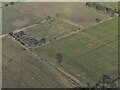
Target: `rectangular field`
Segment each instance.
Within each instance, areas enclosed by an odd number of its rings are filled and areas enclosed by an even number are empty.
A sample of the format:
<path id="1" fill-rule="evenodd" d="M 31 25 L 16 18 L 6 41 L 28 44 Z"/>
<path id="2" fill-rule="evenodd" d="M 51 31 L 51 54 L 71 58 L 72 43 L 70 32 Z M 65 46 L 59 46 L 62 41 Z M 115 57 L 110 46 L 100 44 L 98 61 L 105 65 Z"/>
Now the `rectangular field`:
<path id="1" fill-rule="evenodd" d="M 48 65 L 48 67 L 47 67 L 41 62 L 39 58 L 37 58 L 34 54 L 30 52 L 20 45 L 21 44 L 17 42 L 13 39 L 7 36 L 3 38 L 3 45 L 2 52 L 3 50 L 2 57 L 2 87 L 5 88 L 37 88 L 47 88 L 45 87 L 51 88 L 66 87 L 63 82 L 60 81 L 60 76 L 62 79 L 62 76 L 58 75 L 57 76 L 57 72 L 53 72 Z M 70 86 L 69 83 L 68 84 L 67 82 L 68 86 Z M 64 80 L 62 81 L 65 81 L 65 77 Z"/>
<path id="2" fill-rule="evenodd" d="M 2 8 L 2 15 L 4 16 L 2 20 L 3 22 L 3 32 L 1 33 L 5 34 L 15 30 L 20 29 L 24 27 L 28 26 L 32 24 L 34 24 L 39 21 L 45 20 L 47 16 L 51 16 L 53 17 L 57 15 L 61 18 L 65 20 L 66 20 L 71 23 L 72 22 L 79 25 L 83 27 L 87 27 L 93 25 L 95 22 L 96 24 L 96 18 L 99 18 L 104 21 L 105 20 L 109 18 L 109 16 L 92 9 L 86 6 L 85 3 L 53 3 L 47 3 L 39 2 L 41 3 L 33 2 L 35 3 L 31 2 L 24 3 L 20 2 L 22 3 L 17 3 L 17 4 L 5 7 Z M 4 6 L 4 3 L 3 4 Z"/>
<path id="3" fill-rule="evenodd" d="M 113 18 L 115 19 L 109 20 L 106 22 L 104 22 L 99 25 L 94 26 L 94 28 L 89 28 L 86 30 L 84 30 L 82 31 L 90 36 L 92 36 L 99 40 L 105 44 L 107 44 L 113 48 L 118 49 L 118 17 Z"/>
<path id="4" fill-rule="evenodd" d="M 6 7 L 3 7 L 2 10 L 2 26 L 3 24 L 2 28 L 3 26 L 2 30 L 2 34 L 6 34 L 15 30 L 17 30 L 30 25 L 32 24 L 36 24 L 34 23 L 38 20 L 41 20 L 42 18 L 37 19 L 39 18 L 38 17 L 32 13 L 28 12 L 30 11 L 24 12 L 24 9 L 21 9 L 22 5 L 21 7 L 22 4 L 21 3 L 17 3 L 17 4 Z M 3 5 L 6 3 L 2 3 Z"/>
<path id="5" fill-rule="evenodd" d="M 118 52 L 117 47 L 118 39 L 117 41 L 118 35 L 118 31 L 117 18 L 113 18 L 115 19 L 112 19 L 87 29 L 83 30 L 82 32 L 76 33 L 72 35 L 56 41 L 51 43 L 34 49 L 34 52 L 39 55 L 44 59 L 51 63 L 58 68 L 60 68 L 68 72 L 79 79 L 81 81 L 87 83 L 93 84 L 99 80 L 102 76 L 104 74 L 110 76 L 115 75 L 117 74 L 118 66 L 117 68 L 118 62 Z M 59 64 L 57 63 L 56 54 L 58 53 L 62 53 L 63 57 L 63 61 Z"/>
<path id="6" fill-rule="evenodd" d="M 3 84 L 3 88 L 45 88 L 76 87 L 81 85 L 86 85 L 87 83 L 94 84 L 104 75 L 113 76 L 118 73 L 118 16 L 111 17 L 103 12 L 98 11 L 85 5 L 85 3 L 68 3 L 64 2 L 60 3 L 40 2 L 41 3 L 35 2 L 21 2 L 16 4 L 4 7 L 2 7 L 2 14 L 3 16 L 2 21 L 3 29 L 2 34 L 6 35 L 1 36 L 2 40 L 2 51 L 3 51 L 2 55 L 2 59 L 3 79 L 2 77 Z M 6 34 L 16 30 L 17 32 L 22 31 L 31 38 L 35 38 L 40 44 L 32 47 L 28 47 L 23 45 L 12 37 Z M 114 9 L 117 8 L 115 2 L 114 4 L 108 3 L 101 3 L 102 5 L 110 7 Z M 59 53 L 62 55 L 63 59 L 59 64 L 57 58 L 56 58 Z M 23 36 L 22 38 L 26 43 L 29 38 Z M 101 20 L 101 22 L 97 22 L 97 18 Z M 48 43 L 45 42 L 44 38 L 49 42 L 51 43 Z M 21 36 L 18 35 L 19 39 Z M 48 18 L 52 18 L 48 20 Z"/>
<path id="7" fill-rule="evenodd" d="M 47 17 L 48 15 L 52 16 L 56 16 L 56 14 L 58 14 L 60 18 L 64 19 L 65 20 L 69 20 L 67 21 L 73 22 L 83 27 L 87 27 L 92 25 L 92 24 L 96 23 L 95 19 L 98 18 L 99 18 L 104 21 L 104 20 L 109 18 L 109 16 L 99 12 L 90 8 L 85 5 L 85 3 L 69 3 L 65 2 L 57 3 L 58 2 L 54 3 L 56 2 L 52 3 L 47 2 L 45 3 L 26 3 L 26 5 L 22 7 L 30 7 L 25 10 L 25 11 L 29 10 L 31 12 L 35 12 L 33 13 L 39 15 L 43 17 Z"/>
<path id="8" fill-rule="evenodd" d="M 75 31 L 76 29 L 76 31 L 79 30 L 79 27 L 72 25 L 61 20 L 56 17 L 51 21 L 47 21 L 43 23 L 37 25 L 37 26 L 29 28 L 24 30 L 27 34 L 32 36 L 33 37 L 38 39 L 39 41 L 41 38 L 45 38 L 48 42 L 49 40 L 52 41 L 56 39 L 64 36 L 70 33 Z"/>

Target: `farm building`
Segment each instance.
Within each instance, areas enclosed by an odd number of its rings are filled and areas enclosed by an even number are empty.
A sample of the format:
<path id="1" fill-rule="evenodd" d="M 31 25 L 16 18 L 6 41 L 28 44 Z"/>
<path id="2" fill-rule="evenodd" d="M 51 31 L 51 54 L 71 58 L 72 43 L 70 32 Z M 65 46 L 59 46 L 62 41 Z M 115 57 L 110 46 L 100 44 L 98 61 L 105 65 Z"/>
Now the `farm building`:
<path id="1" fill-rule="evenodd" d="M 29 35 L 28 35 L 22 31 L 18 32 L 12 33 L 14 32 L 8 33 L 12 36 L 24 45 L 31 46 L 35 46 L 39 44 L 40 42 L 34 38 Z"/>

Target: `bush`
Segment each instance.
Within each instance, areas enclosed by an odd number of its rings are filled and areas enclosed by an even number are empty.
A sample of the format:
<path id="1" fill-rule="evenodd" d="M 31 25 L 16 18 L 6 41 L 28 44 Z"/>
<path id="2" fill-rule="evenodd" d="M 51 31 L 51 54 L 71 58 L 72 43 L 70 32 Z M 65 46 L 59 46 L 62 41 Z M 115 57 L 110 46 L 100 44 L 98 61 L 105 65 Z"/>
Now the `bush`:
<path id="1" fill-rule="evenodd" d="M 15 2 L 10 2 L 10 5 L 13 5 L 14 3 Z"/>
<path id="2" fill-rule="evenodd" d="M 47 16 L 47 21 L 51 19 L 51 16 Z"/>
<path id="3" fill-rule="evenodd" d="M 113 17 L 114 16 L 114 12 L 113 14 L 112 12 L 110 16 Z"/>
<path id="4" fill-rule="evenodd" d="M 46 42 L 46 40 L 47 39 L 43 38 L 40 40 L 41 44 L 45 44 Z"/>
<path id="5" fill-rule="evenodd" d="M 54 37 L 54 39 L 57 39 L 57 37 Z"/>
<path id="6" fill-rule="evenodd" d="M 51 38 L 49 41 L 52 42 Z"/>
<path id="7" fill-rule="evenodd" d="M 23 50 L 26 50 L 24 47 Z"/>
<path id="8" fill-rule="evenodd" d="M 100 22 L 101 20 L 102 19 L 96 18 L 96 22 Z"/>
<path id="9" fill-rule="evenodd" d="M 73 31 L 76 32 L 76 30 Z"/>
<path id="10" fill-rule="evenodd" d="M 10 4 L 5 4 L 5 8 L 6 7 Z"/>
<path id="11" fill-rule="evenodd" d="M 56 55 L 57 63 L 61 63 L 63 59 L 63 55 L 61 53 L 57 53 Z"/>
<path id="12" fill-rule="evenodd" d="M 59 17 L 59 13 L 56 13 L 56 17 Z"/>
<path id="13" fill-rule="evenodd" d="M 53 17 L 52 19 L 51 17 L 50 22 L 53 23 L 55 19 Z"/>

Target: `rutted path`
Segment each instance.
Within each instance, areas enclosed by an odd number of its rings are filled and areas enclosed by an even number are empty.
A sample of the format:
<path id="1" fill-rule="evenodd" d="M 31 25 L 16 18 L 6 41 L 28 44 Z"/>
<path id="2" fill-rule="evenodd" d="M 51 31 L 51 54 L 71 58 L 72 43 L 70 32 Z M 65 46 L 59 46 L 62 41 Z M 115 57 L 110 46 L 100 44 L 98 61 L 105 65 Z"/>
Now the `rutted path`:
<path id="1" fill-rule="evenodd" d="M 25 49 L 26 47 L 26 51 L 27 50 L 33 54 L 40 59 L 40 61 L 48 67 L 56 74 L 57 74 L 59 79 L 60 79 L 61 83 L 64 83 L 64 81 L 68 83 L 70 83 L 65 86 L 69 85 L 67 86 L 70 87 L 70 86 L 73 87 L 70 85 L 81 86 L 82 84 L 82 82 L 81 82 L 76 78 L 67 72 L 53 65 L 43 58 L 40 58 L 42 57 L 36 54 L 31 50 L 27 47 L 24 46 L 20 43 L 18 44 L 22 45 Z M 64 38 L 75 33 L 77 33 L 87 29 L 87 28 L 91 28 L 90 27 L 86 27 L 86 28 L 79 30 L 75 31 L 77 32 L 72 32 L 64 36 L 57 39 L 57 40 L 63 38 Z M 13 32 L 17 32 L 22 31 L 29 28 L 34 27 L 37 25 L 40 25 L 38 24 L 34 24 L 29 26 L 13 31 Z M 64 20 L 65 22 L 76 26 L 78 27 L 82 27 L 78 25 L 73 22 L 71 22 Z M 91 27 L 101 23 L 103 22 L 102 20 L 101 22 L 93 24 Z M 0 38 L 7 36 L 9 34 L 3 34 L 5 35 L 1 35 Z M 110 18 L 106 20 L 104 22 L 109 20 L 113 18 Z M 43 23 L 47 20 L 45 20 L 40 23 Z M 10 37 L 13 39 L 15 38 Z"/>
<path id="2" fill-rule="evenodd" d="M 40 62 L 42 62 L 46 67 L 50 68 L 51 72 L 52 70 L 53 72 L 57 77 L 58 81 L 59 81 L 65 85 L 65 86 L 69 88 L 72 87 L 70 88 L 75 87 L 83 86 L 84 84 L 76 78 L 67 72 L 55 66 L 48 62 L 46 62 L 48 61 L 35 53 L 30 49 L 27 47 L 23 45 L 19 42 L 16 41 L 13 37 L 9 36 L 9 37 L 19 44 L 21 46 L 27 50 L 29 53 L 30 51 L 32 55 L 33 53 L 34 57 L 35 55 L 37 59 L 38 58 Z"/>
<path id="3" fill-rule="evenodd" d="M 29 28 L 34 27 L 40 24 L 41 23 L 43 23 L 47 21 L 45 20 L 42 21 L 38 24 L 33 24 L 29 26 L 24 27 L 20 29 L 14 31 L 12 32 L 17 32 L 25 30 Z M 1 35 L 0 38 L 7 36 L 9 34 L 3 34 L 5 35 Z"/>
<path id="4" fill-rule="evenodd" d="M 70 24 L 78 27 L 83 28 L 83 27 L 71 21 L 65 20 L 67 19 L 57 18 L 62 21 Z"/>
<path id="5" fill-rule="evenodd" d="M 98 23 L 96 23 L 89 27 L 85 27 L 80 29 L 81 30 L 78 30 L 71 32 L 70 33 L 60 37 L 55 40 L 55 41 L 66 37 L 71 35 L 82 31 L 88 29 L 86 28 L 90 28 L 103 22 L 106 22 L 114 18 L 115 17 L 110 17 L 110 18 L 104 21 L 102 21 Z M 82 27 L 80 25 L 76 24 L 73 22 L 64 20 L 59 18 L 59 20 L 65 21 L 65 22 L 70 24 L 73 25 L 77 26 L 78 27 Z M 47 43 L 40 46 L 38 47 L 40 47 L 44 45 L 49 44 L 51 42 L 47 42 Z M 101 41 L 100 39 L 99 41 Z M 53 42 L 54 42 L 54 41 L 53 40 Z M 36 48 L 36 47 L 35 46 L 35 48 Z"/>

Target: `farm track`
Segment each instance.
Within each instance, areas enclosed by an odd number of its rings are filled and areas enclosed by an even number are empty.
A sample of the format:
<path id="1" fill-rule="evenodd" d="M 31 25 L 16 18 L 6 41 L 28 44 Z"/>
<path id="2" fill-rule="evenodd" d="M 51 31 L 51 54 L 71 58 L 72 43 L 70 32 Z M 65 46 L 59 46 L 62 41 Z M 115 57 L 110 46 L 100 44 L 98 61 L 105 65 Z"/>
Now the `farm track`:
<path id="1" fill-rule="evenodd" d="M 19 29 L 12 32 L 19 32 L 32 27 L 34 27 L 38 24 L 35 24 L 28 26 L 21 29 Z"/>
<path id="2" fill-rule="evenodd" d="M 40 58 L 40 61 L 48 67 L 52 69 L 50 70 L 52 70 L 56 73 L 60 73 L 62 76 L 63 77 L 65 78 L 63 79 L 68 79 L 68 81 L 71 81 L 67 83 L 73 82 L 72 83 L 77 85 L 74 86 L 78 85 L 76 86 L 81 86 L 82 85 L 80 81 L 78 79 L 71 75 L 67 72 L 66 72 L 59 68 L 53 65 L 48 62 L 47 61 L 47 60 L 43 59 L 45 58 L 42 58 L 38 55 L 33 52 L 33 51 L 26 47 L 21 44 L 21 43 L 18 44 L 22 45 L 22 47 L 26 48 L 26 50 L 27 50 L 37 57 L 38 58 Z M 99 24 L 103 22 L 102 20 L 101 22 L 93 24 L 92 26 L 83 28 L 80 30 L 75 31 L 77 32 L 72 32 L 68 34 L 57 39 L 58 40 L 62 38 L 64 38 L 73 34 L 76 33 L 80 32 L 87 29 L 88 28 L 92 27 Z M 34 24 L 29 26 L 13 31 L 16 32 L 22 31 L 29 28 L 34 27 L 37 25 L 40 25 L 38 24 Z M 79 27 L 81 27 L 81 26 L 74 23 L 74 22 L 64 20 L 60 18 L 59 19 L 69 24 Z M 0 38 L 7 36 L 9 34 L 3 34 L 5 35 L 1 35 Z M 113 18 L 110 18 L 104 21 L 104 22 L 109 20 Z M 10 37 L 13 39 L 15 38 Z M 41 24 L 43 22 L 42 20 Z M 44 45 L 46 45 L 45 43 Z M 62 83 L 64 83 L 63 81 Z"/>
<path id="3" fill-rule="evenodd" d="M 106 22 L 114 18 L 115 17 L 112 17 L 104 21 L 102 21 L 98 23 L 96 23 L 89 27 L 83 27 L 85 28 L 82 27 L 81 30 L 77 30 L 63 36 L 56 39 L 55 41 L 66 37 L 76 33 L 81 32 L 87 29 L 99 24 L 103 22 Z M 78 27 L 81 27 L 81 26 L 73 22 L 64 20 L 60 18 L 58 19 L 61 20 L 69 24 L 74 25 Z M 93 37 L 99 41 L 102 42 L 107 45 L 107 43 L 106 43 L 101 40 L 99 40 L 93 36 L 91 37 Z M 44 45 L 51 43 L 49 42 L 40 46 L 39 47 L 43 46 Z M 111 47 L 115 49 L 117 48 Z M 37 48 L 36 46 L 35 48 Z M 110 45 L 109 44 L 109 46 L 110 46 Z"/>
<path id="4" fill-rule="evenodd" d="M 58 18 L 60 20 L 64 21 L 65 22 L 69 24 L 70 24 L 81 28 L 81 29 L 80 31 L 86 30 L 85 29 L 95 26 L 96 25 L 114 18 L 110 18 L 104 21 L 102 21 L 98 23 L 93 24 L 92 26 L 89 27 L 83 27 L 75 23 L 67 20 L 65 20 L 61 18 Z M 41 21 L 39 24 L 32 24 L 33 25 L 27 26 L 20 29 L 19 29 L 12 32 L 19 32 L 19 31 L 22 31 L 26 29 L 27 29 L 32 27 L 34 27 L 40 24 L 40 23 L 43 23 L 46 22 L 46 20 Z M 62 37 L 65 37 L 70 35 L 76 32 L 72 32 L 70 34 L 68 34 Z M 0 38 L 7 36 L 8 34 L 1 35 Z M 76 31 L 77 32 L 77 31 Z"/>
<path id="5" fill-rule="evenodd" d="M 5 35 L 1 35 L 0 38 L 7 36 L 9 34 L 3 34 Z"/>
<path id="6" fill-rule="evenodd" d="M 60 80 L 60 82 L 65 84 L 68 88 L 73 87 L 82 86 L 82 82 L 81 82 L 76 78 L 67 72 L 53 65 L 48 62 L 47 61 L 46 59 L 42 58 L 38 55 L 36 54 L 30 49 L 23 45 L 19 42 L 17 43 L 24 48 L 29 52 L 31 52 L 31 54 L 32 54 L 38 58 L 39 58 L 39 61 L 43 63 L 46 67 L 51 68 L 49 69 L 53 71 L 53 73 L 55 73 L 57 75 Z M 16 42 L 17 42 L 13 37 L 9 36 L 9 37 L 15 41 Z M 65 81 L 65 82 L 64 83 L 64 81 Z M 66 82 L 68 83 L 65 83 Z"/>
<path id="7" fill-rule="evenodd" d="M 80 32 L 81 31 L 82 31 L 86 29 L 94 26 L 103 22 L 107 21 L 111 19 L 112 19 L 114 18 L 110 18 L 104 21 L 102 21 L 98 23 L 96 23 L 89 27 L 85 27 L 85 28 L 73 22 L 67 20 L 61 19 L 63 18 L 58 18 L 58 19 L 63 21 L 67 23 L 81 28 Z M 22 31 L 29 28 L 34 27 L 40 24 L 32 24 L 32 25 L 24 27 L 20 29 L 14 31 L 12 32 L 17 32 Z M 65 37 L 70 35 L 74 33 L 77 33 L 78 31 L 74 32 L 72 32 L 62 37 Z M 7 36 L 9 34 L 3 34 L 5 35 L 1 35 L 0 38 Z M 43 23 L 47 21 L 45 20 L 44 20 L 39 23 Z M 58 37 L 58 39 L 59 39 L 59 38 Z"/>
<path id="8" fill-rule="evenodd" d="M 25 30 L 29 28 L 34 27 L 40 24 L 32 24 L 32 25 L 24 27 L 20 29 L 19 29 L 12 32 L 17 32 Z M 7 36 L 9 34 L 3 34 L 5 35 L 1 35 L 0 38 Z M 45 20 L 44 20 L 39 23 L 43 23 L 47 21 Z"/>
<path id="9" fill-rule="evenodd" d="M 85 35 L 91 38 L 95 39 L 101 43 L 112 48 L 116 50 L 118 50 L 118 49 L 111 46 L 111 44 L 108 44 L 101 40 L 99 40 L 93 36 L 90 35 L 86 33 L 82 33 Z"/>
<path id="10" fill-rule="evenodd" d="M 44 63 L 47 67 L 51 67 L 52 70 L 56 73 L 59 73 L 62 74 L 66 78 L 71 81 L 71 82 L 76 83 L 77 86 L 80 86 L 81 85 L 81 82 L 76 78 L 74 76 L 71 75 L 68 72 L 66 72 L 59 68 L 49 63 L 49 62 L 47 62 L 47 60 L 44 59 L 44 58 L 42 58 L 41 57 L 33 52 L 33 51 L 26 47 L 21 44 L 20 45 L 22 45 L 24 48 L 26 48 L 26 50 L 27 50 L 32 53 L 32 54 L 41 59 L 40 60 L 41 62 Z M 33 27 L 36 26 L 37 24 L 26 27 L 16 31 L 14 32 L 21 31 L 31 27 Z M 76 32 L 72 32 L 73 33 L 68 34 L 60 38 L 59 38 L 57 40 L 62 38 L 64 38 L 75 33 L 78 33 L 79 31 L 78 29 Z M 66 21 L 64 20 L 66 23 L 72 24 L 72 25 L 76 25 L 77 27 L 82 27 L 78 25 L 73 23 L 71 23 L 72 22 Z M 102 22 L 94 24 L 93 26 L 102 23 Z M 86 30 L 85 29 L 89 28 L 89 27 L 80 30 L 80 31 Z M 101 42 L 101 40 L 100 41 L 101 43 L 106 44 L 107 43 Z M 105 21 L 107 21 L 113 18 L 109 18 L 108 20 Z M 92 37 L 92 38 L 95 38 L 96 39 L 95 37 Z M 92 26 L 91 26 L 92 27 Z M 85 34 L 86 34 L 86 33 Z M 91 36 L 90 36 L 91 37 Z M 47 43 L 48 44 L 48 43 Z M 45 45 L 46 45 L 46 44 Z M 42 60 L 41 60 L 42 59 Z"/>
<path id="11" fill-rule="evenodd" d="M 61 18 L 57 18 L 60 20 L 62 20 L 62 21 L 70 24 L 78 27 L 83 28 L 83 27 L 71 21 L 66 20 Z"/>

